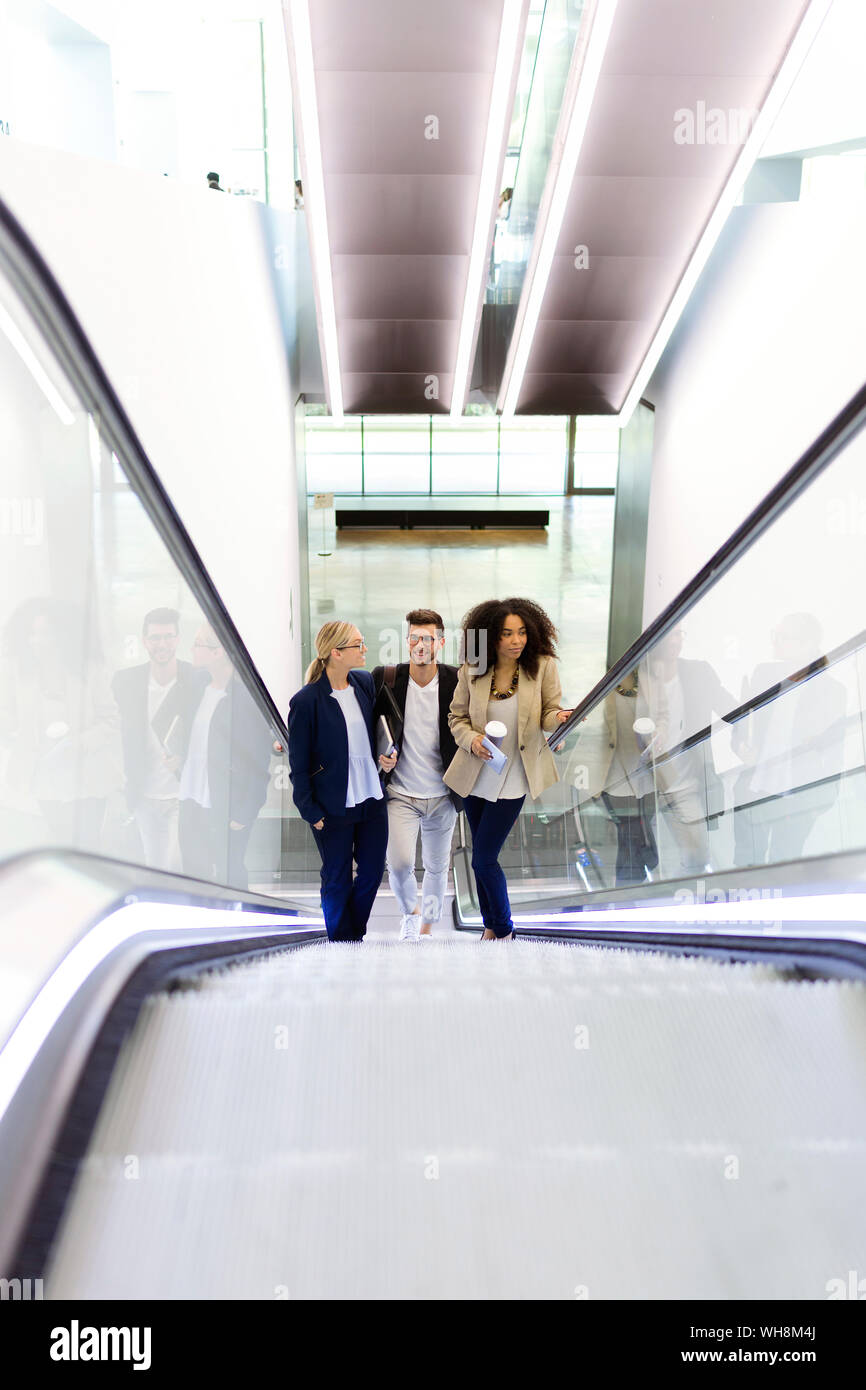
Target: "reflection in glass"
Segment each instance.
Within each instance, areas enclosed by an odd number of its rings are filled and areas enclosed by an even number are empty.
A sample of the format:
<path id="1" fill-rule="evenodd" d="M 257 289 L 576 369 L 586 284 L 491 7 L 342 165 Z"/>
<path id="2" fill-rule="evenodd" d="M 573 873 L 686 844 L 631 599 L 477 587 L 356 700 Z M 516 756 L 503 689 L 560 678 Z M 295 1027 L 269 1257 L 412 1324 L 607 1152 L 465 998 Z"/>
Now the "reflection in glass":
<path id="1" fill-rule="evenodd" d="M 588 892 L 644 883 L 694 882 L 721 871 L 787 863 L 866 845 L 866 741 L 864 714 L 866 643 L 862 596 L 866 589 L 866 547 L 863 543 L 863 478 L 866 474 L 866 437 L 862 429 L 772 525 L 654 646 L 636 668 L 569 733 L 559 757 L 560 782 L 535 802 L 526 804 L 501 859 L 509 878 L 509 894 L 529 901 L 558 890 Z"/>
<path id="2" fill-rule="evenodd" d="M 278 733 L 237 674 L 120 465 L 11 291 L 0 283 L 0 799 L 0 857 L 43 846 L 92 852 L 238 887 L 270 886 L 281 871 L 284 822 L 293 815 L 285 757 L 272 754 Z"/>
<path id="3" fill-rule="evenodd" d="M 491 258 L 486 297 L 488 303 L 509 305 L 518 303 L 532 246 L 541 198 L 548 169 L 574 45 L 585 8 L 584 0 L 547 0 L 531 78 L 531 86 L 517 131 L 512 130 L 512 138 L 519 137 L 519 149 L 511 149 L 505 183 L 513 188 L 512 197 L 500 203 Z"/>

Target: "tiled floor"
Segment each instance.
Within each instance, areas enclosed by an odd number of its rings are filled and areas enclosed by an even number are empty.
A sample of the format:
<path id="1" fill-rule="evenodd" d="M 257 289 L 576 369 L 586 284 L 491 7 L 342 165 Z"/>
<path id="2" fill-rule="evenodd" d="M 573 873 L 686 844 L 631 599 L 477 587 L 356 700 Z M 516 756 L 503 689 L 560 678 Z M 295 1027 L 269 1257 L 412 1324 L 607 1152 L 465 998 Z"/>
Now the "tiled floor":
<path id="1" fill-rule="evenodd" d="M 459 620 L 472 605 L 485 597 L 521 595 L 543 605 L 560 631 L 561 676 L 565 701 L 573 704 L 599 679 L 605 667 L 614 506 L 614 497 L 459 499 L 496 509 L 506 505 L 548 507 L 551 521 L 545 530 L 349 530 L 334 532 L 333 513 L 309 512 L 311 632 L 333 617 L 344 617 L 358 624 L 369 646 L 366 666 L 406 659 L 402 619 L 410 607 L 431 606 L 443 615 L 447 629 L 444 659 L 456 663 Z M 321 516 L 327 517 L 324 545 Z M 326 558 L 317 553 L 324 549 L 333 552 Z M 388 504 L 396 505 L 402 499 L 388 498 Z"/>

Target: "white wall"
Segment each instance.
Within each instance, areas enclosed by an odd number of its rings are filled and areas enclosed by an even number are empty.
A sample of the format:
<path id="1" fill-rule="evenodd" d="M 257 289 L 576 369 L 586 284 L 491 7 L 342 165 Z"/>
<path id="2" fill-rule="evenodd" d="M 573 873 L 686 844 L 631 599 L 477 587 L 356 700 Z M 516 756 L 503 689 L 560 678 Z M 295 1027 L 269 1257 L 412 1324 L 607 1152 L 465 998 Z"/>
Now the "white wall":
<path id="1" fill-rule="evenodd" d="M 5 0 L 0 7 L 0 119 L 9 123 L 12 136 L 59 149 L 106 159 L 115 158 L 114 107 L 110 47 L 43 0 Z"/>
<path id="2" fill-rule="evenodd" d="M 821 432 L 866 379 L 866 279 L 862 271 L 862 250 L 866 242 L 866 205 L 758 204 L 736 208 L 645 395 L 656 407 L 644 601 L 645 625 L 671 600 Z M 786 661 L 789 674 L 866 630 L 866 434 L 850 445 L 686 616 L 682 656 L 710 662 L 735 702 L 754 692 L 764 662 Z M 841 682 L 848 716 L 841 766 L 863 765 L 866 666 L 858 656 L 838 663 L 813 689 L 832 704 Z M 825 839 L 809 838 L 810 852 L 862 844 L 862 825 L 853 802 L 842 813 L 820 819 Z M 740 765 L 726 732 L 713 739 L 717 770 Z M 788 618 L 804 637 L 796 653 L 780 634 L 781 619 L 805 613 L 818 623 Z"/>
<path id="3" fill-rule="evenodd" d="M 644 622 L 650 621 L 677 593 L 792 464 L 866 379 L 866 278 L 861 267 L 866 234 L 866 204 L 787 203 L 735 207 L 691 302 L 645 393 L 656 409 L 645 590 Z M 810 547 L 803 560 L 809 567 L 835 566 L 839 560 L 829 536 Z"/>
<path id="4" fill-rule="evenodd" d="M 113 165 L 3 140 L 0 144 L 0 193 L 44 254 L 75 309 L 278 707 L 285 712 L 290 694 L 301 684 L 299 623 L 290 628 L 289 611 L 299 612 L 299 560 L 293 436 L 293 399 L 257 205 Z"/>
<path id="5" fill-rule="evenodd" d="M 864 53 L 866 49 L 866 7 L 861 0 L 834 0 L 761 152 L 763 157 L 816 148 L 854 140 L 861 141 L 866 133 L 866 83 L 864 79 Z"/>

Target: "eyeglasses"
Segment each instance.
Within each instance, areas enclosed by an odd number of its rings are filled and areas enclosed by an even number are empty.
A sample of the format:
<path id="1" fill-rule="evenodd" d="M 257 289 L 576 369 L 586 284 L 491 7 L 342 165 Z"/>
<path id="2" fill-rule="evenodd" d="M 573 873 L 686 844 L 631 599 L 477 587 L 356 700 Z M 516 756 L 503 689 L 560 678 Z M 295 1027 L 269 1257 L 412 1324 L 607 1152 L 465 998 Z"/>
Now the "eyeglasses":
<path id="1" fill-rule="evenodd" d="M 193 648 L 202 648 L 213 651 L 220 650 L 220 644 L 211 644 L 199 641 L 195 641 L 193 644 Z"/>
<path id="2" fill-rule="evenodd" d="M 410 635 L 408 638 L 408 645 L 412 646 L 422 644 L 434 644 L 438 639 L 425 634 L 421 634 L 419 635 Z"/>
<path id="3" fill-rule="evenodd" d="M 367 645 L 362 637 L 359 642 L 349 644 L 345 644 L 337 649 L 340 650 L 361 649 L 366 651 Z"/>

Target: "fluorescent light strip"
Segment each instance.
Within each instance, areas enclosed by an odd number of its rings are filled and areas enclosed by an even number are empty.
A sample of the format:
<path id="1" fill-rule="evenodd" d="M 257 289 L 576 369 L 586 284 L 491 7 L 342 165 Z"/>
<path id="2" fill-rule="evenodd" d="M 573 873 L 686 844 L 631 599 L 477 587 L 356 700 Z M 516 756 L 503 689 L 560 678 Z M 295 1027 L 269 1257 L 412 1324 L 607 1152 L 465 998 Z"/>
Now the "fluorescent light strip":
<path id="1" fill-rule="evenodd" d="M 515 925 L 544 924 L 553 928 L 561 924 L 600 928 L 605 927 L 637 931 L 645 927 L 671 925 L 683 927 L 691 924 L 711 930 L 725 926 L 753 925 L 760 929 L 769 926 L 780 928 L 820 924 L 860 925 L 860 936 L 866 939 L 866 893 L 849 893 L 751 900 L 682 902 L 621 908 L 615 907 L 535 914 L 512 913 Z M 707 895 L 725 890 L 708 883 L 705 890 Z M 481 917 L 473 915 L 465 920 L 481 924 Z"/>
<path id="2" fill-rule="evenodd" d="M 327 398 L 332 417 L 337 421 L 343 421 L 343 403 L 336 318 L 327 219 L 325 189 L 318 118 L 313 53 L 308 0 L 287 0 L 284 7 L 293 57 L 292 66 L 299 119 L 303 175 L 304 207 L 308 222 Z"/>
<path id="3" fill-rule="evenodd" d="M 558 149 L 555 142 L 539 215 L 541 227 L 537 232 L 528 267 L 497 405 L 503 416 L 509 417 L 514 414 L 533 341 L 583 142 L 616 10 L 617 0 L 597 0 L 590 33 L 582 54 L 578 37 L 568 84 L 573 100 L 566 135 Z"/>
<path id="4" fill-rule="evenodd" d="M 666 346 L 741 190 L 743 184 L 778 115 L 810 47 L 834 0 L 812 0 L 783 61 L 719 199 L 697 244 L 618 416 L 610 419 L 621 427 L 627 425 Z"/>
<path id="5" fill-rule="evenodd" d="M 0 304 L 0 328 L 26 367 L 63 424 L 67 426 L 74 424 L 75 414 L 70 408 L 36 356 L 26 338 L 4 307 Z"/>
<path id="6" fill-rule="evenodd" d="M 453 421 L 462 417 L 473 363 L 472 355 L 486 274 L 490 240 L 512 109 L 515 69 L 522 47 L 528 12 L 528 0 L 504 0 L 498 48 L 491 93 L 487 131 L 480 175 L 474 232 L 471 247 L 454 374 L 450 413 Z"/>
<path id="7" fill-rule="evenodd" d="M 322 919 L 273 914 L 145 902 L 134 902 L 116 910 L 92 928 L 66 955 L 39 991 L 0 1051 L 0 1123 L 26 1074 L 62 1013 L 93 970 L 113 952 L 135 938 L 161 937 L 160 946 L 171 946 L 163 934 L 169 930 L 184 934 L 184 944 L 188 944 L 188 932 L 196 930 L 215 932 L 207 939 L 209 944 L 225 939 L 236 939 L 242 929 L 279 929 L 286 939 L 312 927 L 322 928 Z"/>

